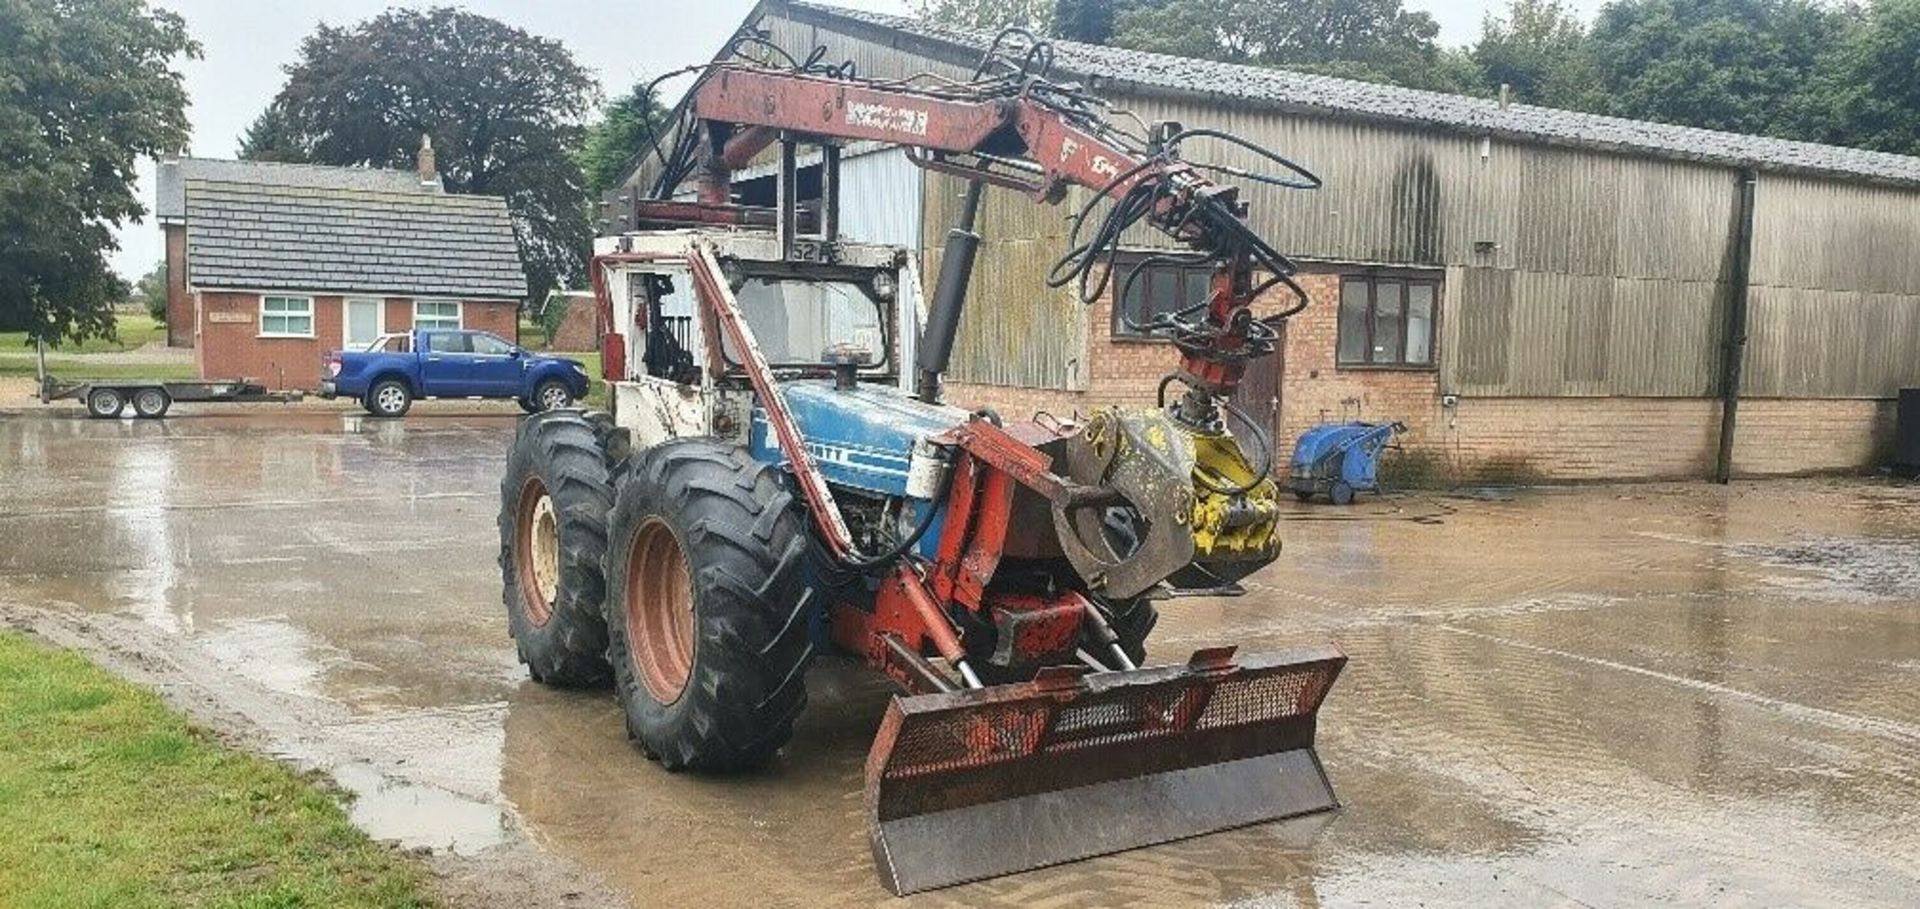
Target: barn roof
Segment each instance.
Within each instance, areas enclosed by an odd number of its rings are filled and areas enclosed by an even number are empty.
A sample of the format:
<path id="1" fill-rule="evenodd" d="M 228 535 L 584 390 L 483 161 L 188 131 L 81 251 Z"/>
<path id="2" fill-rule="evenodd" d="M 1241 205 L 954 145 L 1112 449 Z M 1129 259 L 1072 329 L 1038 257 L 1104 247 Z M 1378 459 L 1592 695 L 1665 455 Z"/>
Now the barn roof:
<path id="1" fill-rule="evenodd" d="M 1099 87 L 1152 95 L 1261 105 L 1277 111 L 1337 116 L 1615 152 L 1684 159 L 1732 166 L 1920 186 L 1920 158 L 1858 149 L 1642 121 L 1521 104 L 1502 106 L 1495 100 L 1412 89 L 1266 67 L 1225 63 L 1057 40 L 1055 69 Z M 950 63 L 973 66 L 993 35 L 896 16 L 791 0 L 766 0 L 760 10 Z"/>

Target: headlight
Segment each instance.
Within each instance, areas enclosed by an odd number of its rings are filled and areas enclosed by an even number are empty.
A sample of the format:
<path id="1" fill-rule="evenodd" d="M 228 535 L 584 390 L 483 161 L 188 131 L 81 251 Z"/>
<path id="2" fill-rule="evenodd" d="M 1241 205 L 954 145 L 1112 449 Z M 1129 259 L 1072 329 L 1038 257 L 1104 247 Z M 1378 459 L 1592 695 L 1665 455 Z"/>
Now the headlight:
<path id="1" fill-rule="evenodd" d="M 882 270 L 874 273 L 870 283 L 873 292 L 876 297 L 883 300 L 891 300 L 894 296 L 897 289 L 897 280 L 893 272 L 888 270 Z"/>
<path id="2" fill-rule="evenodd" d="M 573 369 L 583 377 L 589 377 L 590 374 L 584 365 L 576 362 L 577 363 L 570 363 Z"/>

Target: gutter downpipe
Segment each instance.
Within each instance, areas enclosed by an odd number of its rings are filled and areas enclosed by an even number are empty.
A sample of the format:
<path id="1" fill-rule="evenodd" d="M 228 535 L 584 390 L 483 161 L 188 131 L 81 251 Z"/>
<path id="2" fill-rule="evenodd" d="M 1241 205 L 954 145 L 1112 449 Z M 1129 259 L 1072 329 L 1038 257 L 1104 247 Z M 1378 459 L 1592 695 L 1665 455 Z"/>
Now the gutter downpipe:
<path id="1" fill-rule="evenodd" d="M 1725 346 L 1722 379 L 1722 410 L 1715 481 L 1723 485 L 1729 483 L 1742 378 L 1742 364 L 1747 336 L 1747 319 L 1750 291 L 1750 277 L 1754 227 L 1756 171 L 1750 167 L 1742 169 L 1738 177 L 1737 220 L 1729 304 L 1725 328 Z"/>

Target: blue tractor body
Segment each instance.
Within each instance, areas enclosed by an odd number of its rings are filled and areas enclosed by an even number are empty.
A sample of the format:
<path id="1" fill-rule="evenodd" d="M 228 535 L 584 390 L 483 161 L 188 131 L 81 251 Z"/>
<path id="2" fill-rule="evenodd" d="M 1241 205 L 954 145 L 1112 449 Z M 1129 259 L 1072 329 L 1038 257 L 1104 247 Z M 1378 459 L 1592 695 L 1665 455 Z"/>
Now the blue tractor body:
<path id="1" fill-rule="evenodd" d="M 915 521 L 926 507 L 946 507 L 944 502 L 934 502 L 935 489 L 919 488 L 914 476 L 915 458 L 935 457 L 930 453 L 915 454 L 921 442 L 965 424 L 968 412 L 954 407 L 922 402 L 890 386 L 867 384 L 838 389 L 831 380 L 807 380 L 784 383 L 779 387 L 819 471 L 833 487 L 883 497 L 905 497 L 911 504 Z M 748 451 L 758 460 L 785 466 L 787 461 L 761 407 L 754 408 Z M 940 537 L 940 519 L 937 515 L 917 545 L 921 555 L 931 557 Z"/>

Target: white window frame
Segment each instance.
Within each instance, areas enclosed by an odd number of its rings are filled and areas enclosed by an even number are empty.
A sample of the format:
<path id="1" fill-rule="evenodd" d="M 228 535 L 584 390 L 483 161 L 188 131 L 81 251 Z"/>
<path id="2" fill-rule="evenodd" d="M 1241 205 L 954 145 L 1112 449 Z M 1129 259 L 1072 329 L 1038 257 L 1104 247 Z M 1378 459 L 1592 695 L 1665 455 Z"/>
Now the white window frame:
<path id="1" fill-rule="evenodd" d="M 310 339 L 316 337 L 315 330 L 316 313 L 314 297 L 310 295 L 283 293 L 263 293 L 259 299 L 259 329 L 257 337 L 264 338 L 297 338 Z M 268 316 L 267 304 L 270 299 L 278 299 L 292 301 L 304 301 L 306 308 L 305 316 L 308 328 L 306 332 L 277 332 L 268 330 L 266 320 Z M 289 317 L 297 314 L 284 311 L 272 314 L 281 317 Z"/>
<path id="2" fill-rule="evenodd" d="M 376 324 L 375 341 L 388 334 L 386 327 L 386 303 L 385 298 L 361 296 L 348 296 L 342 298 L 341 309 L 342 326 L 341 343 L 343 347 L 349 346 L 351 331 L 351 306 L 357 302 L 370 302 L 375 304 Z"/>
<path id="3" fill-rule="evenodd" d="M 451 303 L 455 308 L 455 319 L 456 323 L 451 330 L 464 330 L 464 301 L 437 299 L 414 299 L 413 304 L 413 329 L 421 330 L 420 317 L 421 304 L 443 305 Z M 449 330 L 444 325 L 433 326 L 440 330 Z M 436 320 L 444 317 L 434 316 Z"/>

